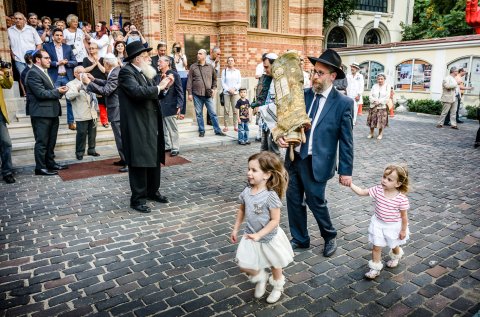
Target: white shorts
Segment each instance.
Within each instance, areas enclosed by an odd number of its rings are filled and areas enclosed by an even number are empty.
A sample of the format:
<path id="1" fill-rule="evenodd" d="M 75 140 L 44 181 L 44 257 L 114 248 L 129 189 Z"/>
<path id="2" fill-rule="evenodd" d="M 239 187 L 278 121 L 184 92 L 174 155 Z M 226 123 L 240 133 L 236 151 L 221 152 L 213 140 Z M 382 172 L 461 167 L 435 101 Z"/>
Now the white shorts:
<path id="1" fill-rule="evenodd" d="M 400 234 L 402 224 L 401 221 L 397 222 L 391 222 L 391 223 L 380 220 L 373 214 L 368 230 L 369 236 L 369 242 L 376 246 L 394 248 L 401 245 L 405 244 L 409 237 L 409 231 L 408 226 L 405 239 L 401 240 L 399 238 L 399 232 Z"/>

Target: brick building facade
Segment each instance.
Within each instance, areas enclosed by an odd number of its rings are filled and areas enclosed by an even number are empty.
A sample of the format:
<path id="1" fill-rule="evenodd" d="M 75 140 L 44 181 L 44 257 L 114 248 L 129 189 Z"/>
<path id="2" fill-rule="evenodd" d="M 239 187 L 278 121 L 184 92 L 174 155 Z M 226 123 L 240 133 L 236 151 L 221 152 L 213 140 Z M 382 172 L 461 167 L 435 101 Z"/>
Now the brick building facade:
<path id="1" fill-rule="evenodd" d="M 236 57 L 237 65 L 244 77 L 254 76 L 255 68 L 264 52 L 282 53 L 289 49 L 294 49 L 310 56 L 318 56 L 323 45 L 322 26 L 323 1 L 319 0 L 202 0 L 195 1 L 181 0 L 79 0 L 78 4 L 80 20 L 88 19 L 97 21 L 102 20 L 108 21 L 111 13 L 117 21 L 121 12 L 124 21 L 130 21 L 140 29 L 151 46 L 155 48 L 159 40 L 166 40 L 170 49 L 172 44 L 177 41 L 185 45 L 185 35 L 203 35 L 209 37 L 210 48 L 216 45 L 222 49 L 222 62 L 225 66 L 228 55 Z M 2 0 L 0 4 L 0 52 L 3 58 L 8 58 L 8 43 L 5 20 L 5 14 L 12 14 L 15 9 L 24 8 L 26 14 L 30 10 L 28 0 Z M 48 11 L 51 4 L 59 3 L 46 0 L 35 0 L 37 4 L 43 1 Z M 36 12 L 41 16 L 49 12 Z M 255 25 L 262 18 L 262 22 Z"/>

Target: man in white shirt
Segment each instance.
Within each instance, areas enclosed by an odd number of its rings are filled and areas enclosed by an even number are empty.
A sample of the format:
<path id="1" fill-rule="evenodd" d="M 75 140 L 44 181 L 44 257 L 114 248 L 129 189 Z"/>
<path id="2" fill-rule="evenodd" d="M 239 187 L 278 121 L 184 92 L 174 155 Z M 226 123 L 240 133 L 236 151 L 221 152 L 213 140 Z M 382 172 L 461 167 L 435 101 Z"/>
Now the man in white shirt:
<path id="1" fill-rule="evenodd" d="M 14 15 L 14 20 L 15 24 L 8 29 L 8 35 L 10 46 L 12 59 L 15 61 L 15 65 L 20 75 L 27 66 L 25 61 L 24 56 L 27 51 L 32 50 L 41 49 L 42 41 L 37 31 L 33 27 L 26 25 L 26 20 L 24 15 L 17 11 Z"/>
<path id="2" fill-rule="evenodd" d="M 360 67 L 359 64 L 354 62 L 350 65 L 351 69 L 351 74 L 347 74 L 347 78 L 348 84 L 346 89 L 347 91 L 347 96 L 354 100 L 354 112 L 353 125 L 357 124 L 356 123 L 357 116 L 359 104 L 363 104 L 363 100 L 362 96 L 364 89 L 364 79 L 363 75 L 359 71 Z"/>

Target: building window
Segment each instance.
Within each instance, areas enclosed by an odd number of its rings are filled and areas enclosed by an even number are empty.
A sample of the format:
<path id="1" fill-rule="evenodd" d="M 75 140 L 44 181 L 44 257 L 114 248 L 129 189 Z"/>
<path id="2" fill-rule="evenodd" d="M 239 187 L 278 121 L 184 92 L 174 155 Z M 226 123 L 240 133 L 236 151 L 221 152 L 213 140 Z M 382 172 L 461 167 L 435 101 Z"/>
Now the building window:
<path id="1" fill-rule="evenodd" d="M 376 85 L 376 78 L 379 73 L 383 73 L 385 69 L 383 65 L 377 62 L 373 61 L 367 61 L 360 64 L 360 72 L 364 77 L 364 89 L 367 90 L 371 89 L 371 88 L 375 83 Z"/>
<path id="2" fill-rule="evenodd" d="M 250 0 L 249 12 L 250 18 L 250 27 L 254 28 L 269 29 L 269 0 Z"/>
<path id="3" fill-rule="evenodd" d="M 329 33 L 327 39 L 327 48 L 334 48 L 347 47 L 347 37 L 345 31 L 340 27 L 334 27 Z"/>
<path id="4" fill-rule="evenodd" d="M 449 73 L 448 71 L 452 66 L 456 66 L 458 68 L 463 68 L 466 72 L 465 77 L 463 78 L 465 86 L 470 87 L 474 87 L 473 91 L 471 90 L 465 90 L 464 93 L 467 94 L 473 94 L 477 95 L 480 85 L 480 56 L 468 56 L 451 62 L 447 67 L 447 74 Z"/>
<path id="5" fill-rule="evenodd" d="M 411 60 L 407 60 L 396 66 L 396 81 L 395 85 L 396 89 L 400 90 L 419 91 L 430 91 L 432 65 L 425 61 L 418 59 L 413 59 Z"/>
<path id="6" fill-rule="evenodd" d="M 366 45 L 376 45 L 381 44 L 381 38 L 377 30 L 373 29 L 370 29 L 366 34 L 364 38 L 363 44 Z"/>
<path id="7" fill-rule="evenodd" d="M 388 0 L 358 0 L 356 9 L 359 10 L 377 12 L 382 12 L 386 13 L 387 11 Z"/>

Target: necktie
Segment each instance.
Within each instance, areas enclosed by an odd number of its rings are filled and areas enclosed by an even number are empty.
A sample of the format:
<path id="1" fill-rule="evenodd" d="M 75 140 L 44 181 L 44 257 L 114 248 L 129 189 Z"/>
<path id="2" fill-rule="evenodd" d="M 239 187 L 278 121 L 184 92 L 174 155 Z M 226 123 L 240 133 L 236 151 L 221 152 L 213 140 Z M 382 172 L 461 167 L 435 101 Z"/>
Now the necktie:
<path id="1" fill-rule="evenodd" d="M 321 94 L 315 94 L 314 100 L 309 113 L 309 116 L 311 120 L 312 126 L 317 112 L 319 107 L 319 103 L 322 96 Z M 305 133 L 306 135 L 306 143 L 302 144 L 301 146 L 300 155 L 301 159 L 305 159 L 308 155 L 308 147 L 311 129 L 310 129 Z"/>
<path id="2" fill-rule="evenodd" d="M 51 83 L 54 88 L 55 86 L 53 82 L 48 74 L 48 72 L 45 68 L 44 71 L 44 72 L 47 77 L 48 78 L 50 83 Z"/>

